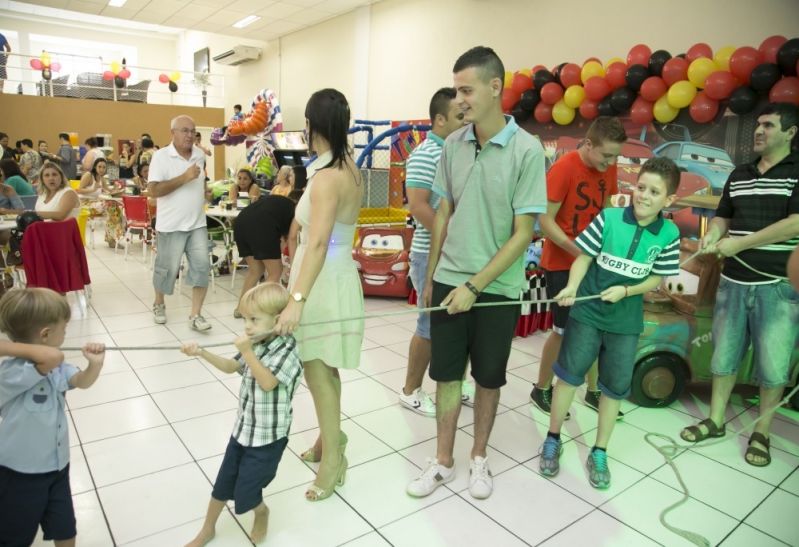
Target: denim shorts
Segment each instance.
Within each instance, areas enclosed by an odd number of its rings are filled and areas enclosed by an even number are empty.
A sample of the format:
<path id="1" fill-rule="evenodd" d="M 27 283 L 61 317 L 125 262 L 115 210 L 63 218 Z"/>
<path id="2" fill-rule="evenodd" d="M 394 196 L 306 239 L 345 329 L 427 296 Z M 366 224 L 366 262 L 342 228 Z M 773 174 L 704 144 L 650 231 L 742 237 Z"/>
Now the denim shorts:
<path id="1" fill-rule="evenodd" d="M 169 295 L 173 293 L 183 254 L 186 253 L 188 264 L 188 271 L 185 277 L 186 284 L 193 287 L 207 287 L 209 282 L 210 264 L 207 227 L 203 226 L 190 231 L 157 232 L 157 251 L 153 274 L 153 284 L 156 291 Z"/>
<path id="2" fill-rule="evenodd" d="M 212 497 L 217 500 L 222 501 L 234 500 L 236 514 L 242 514 L 253 509 L 263 501 L 262 490 L 274 479 L 279 464 L 287 444 L 287 436 L 263 446 L 257 447 L 248 447 L 241 444 L 231 436 L 212 491 Z"/>
<path id="3" fill-rule="evenodd" d="M 749 345 L 753 345 L 755 378 L 763 388 L 782 387 L 789 382 L 790 363 L 793 352 L 799 341 L 799 295 L 786 280 L 769 284 L 753 285 L 741 284 L 722 278 L 717 292 L 712 329 L 714 351 L 711 363 L 711 370 L 714 375 L 723 376 L 736 374 Z"/>
<path id="4" fill-rule="evenodd" d="M 422 296 L 424 289 L 429 256 L 427 253 L 411 252 L 409 257 L 410 259 L 410 270 L 409 272 L 412 284 L 417 294 L 417 304 L 420 308 L 424 307 Z M 416 335 L 430 341 L 430 313 L 419 313 L 417 318 Z"/>
<path id="5" fill-rule="evenodd" d="M 610 333 L 569 317 L 558 359 L 553 366 L 554 373 L 562 380 L 573 386 L 582 386 L 586 373 L 598 356 L 599 378 L 598 385 L 603 394 L 613 399 L 623 399 L 629 396 L 637 346 L 639 338 L 639 334 L 620 334 Z"/>

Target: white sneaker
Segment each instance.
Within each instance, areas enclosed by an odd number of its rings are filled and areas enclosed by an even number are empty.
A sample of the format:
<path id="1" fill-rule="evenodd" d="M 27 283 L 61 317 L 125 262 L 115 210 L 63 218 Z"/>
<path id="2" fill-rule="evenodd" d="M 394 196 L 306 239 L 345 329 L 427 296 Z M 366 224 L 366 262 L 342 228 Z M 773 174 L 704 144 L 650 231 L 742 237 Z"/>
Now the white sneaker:
<path id="1" fill-rule="evenodd" d="M 201 331 L 206 331 L 212 328 L 212 325 L 201 315 L 197 315 L 190 318 L 190 326 L 193 330 L 203 332 Z"/>
<path id="2" fill-rule="evenodd" d="M 435 404 L 429 395 L 420 388 L 416 388 L 410 395 L 405 395 L 401 389 L 399 396 L 400 403 L 405 407 L 412 411 L 428 417 L 435 417 L 436 413 Z"/>
<path id="3" fill-rule="evenodd" d="M 461 403 L 466 406 L 474 408 L 475 394 L 475 384 L 466 380 L 463 380 L 462 384 L 462 388 Z"/>
<path id="4" fill-rule="evenodd" d="M 154 322 L 157 324 L 165 324 L 167 321 L 167 317 L 165 311 L 165 304 L 153 304 L 153 310 Z"/>
<path id="5" fill-rule="evenodd" d="M 472 497 L 479 499 L 486 499 L 491 495 L 493 488 L 493 479 L 486 459 L 478 456 L 471 460 L 470 465 L 469 491 Z"/>
<path id="6" fill-rule="evenodd" d="M 406 491 L 409 495 L 416 497 L 424 497 L 432 493 L 439 486 L 452 481 L 455 477 L 455 467 L 449 468 L 439 464 L 436 459 L 428 459 L 428 466 L 419 477 L 408 484 Z"/>

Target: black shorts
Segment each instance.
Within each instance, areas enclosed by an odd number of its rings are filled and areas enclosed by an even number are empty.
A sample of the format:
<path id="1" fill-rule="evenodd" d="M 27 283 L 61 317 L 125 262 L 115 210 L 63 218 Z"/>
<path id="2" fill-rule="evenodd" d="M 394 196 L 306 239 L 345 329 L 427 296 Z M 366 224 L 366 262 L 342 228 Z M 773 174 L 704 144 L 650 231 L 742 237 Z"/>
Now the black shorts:
<path id="1" fill-rule="evenodd" d="M 248 215 L 242 218 L 244 210 L 234 222 L 234 240 L 237 246 L 239 255 L 243 257 L 252 257 L 258 260 L 281 260 L 281 235 L 274 224 L 262 220 L 253 215 Z"/>
<path id="2" fill-rule="evenodd" d="M 212 491 L 213 498 L 220 501 L 234 500 L 236 513 L 241 514 L 253 509 L 263 501 L 262 491 L 274 478 L 280 461 L 287 444 L 287 438 L 284 437 L 267 445 L 256 447 L 246 447 L 231 437 L 229 442 Z"/>
<path id="3" fill-rule="evenodd" d="M 506 383 L 505 373 L 513 339 L 520 312 L 520 306 L 515 305 L 473 308 L 467 312 L 451 315 L 444 311 L 431 312 L 431 332 L 432 352 L 429 376 L 438 383 L 462 380 L 467 364 L 467 360 L 471 360 L 471 375 L 479 386 L 489 389 L 498 389 Z M 454 287 L 433 281 L 432 301 L 434 306 L 439 304 Z M 476 303 L 510 301 L 507 297 L 482 292 Z"/>
<path id="4" fill-rule="evenodd" d="M 76 537 L 76 524 L 69 479 L 69 464 L 63 470 L 36 474 L 20 473 L 0 465 L 0 545 L 11 547 L 29 546 L 33 543 L 40 525 L 43 531 L 44 540 L 67 540 Z"/>
<path id="5" fill-rule="evenodd" d="M 570 270 L 554 271 L 544 270 L 547 298 L 553 298 L 567 286 L 569 277 Z M 569 316 L 570 307 L 564 307 L 560 306 L 556 303 L 552 303 L 551 308 L 553 319 L 554 331 L 559 334 L 563 335 Z"/>

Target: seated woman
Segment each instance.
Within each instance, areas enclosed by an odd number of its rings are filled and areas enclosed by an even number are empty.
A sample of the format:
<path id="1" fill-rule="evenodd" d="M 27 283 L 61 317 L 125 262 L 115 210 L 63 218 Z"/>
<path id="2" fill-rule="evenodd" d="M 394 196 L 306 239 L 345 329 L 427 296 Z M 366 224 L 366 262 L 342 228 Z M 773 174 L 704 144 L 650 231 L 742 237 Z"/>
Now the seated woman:
<path id="1" fill-rule="evenodd" d="M 261 196 L 261 188 L 257 185 L 253 174 L 249 169 L 243 168 L 238 171 L 236 178 L 236 184 L 231 187 L 231 191 L 237 191 L 240 197 L 243 192 L 247 194 L 251 202 L 258 200 Z M 235 198 L 235 195 L 230 197 Z"/>
<path id="2" fill-rule="evenodd" d="M 136 166 L 136 175 L 133 179 L 135 189 L 138 188 L 140 193 L 143 194 L 146 192 L 149 173 L 149 164 L 145 163 Z"/>
<path id="3" fill-rule="evenodd" d="M 104 158 L 97 158 L 93 163 L 90 171 L 84 173 L 81 178 L 79 187 L 77 192 L 81 198 L 88 199 L 98 199 L 104 187 L 104 178 L 107 172 L 107 160 Z"/>
<path id="4" fill-rule="evenodd" d="M 36 191 L 24 176 L 21 171 L 18 164 L 12 159 L 3 159 L 0 163 L 0 172 L 5 180 L 4 183 L 14 189 L 17 195 L 35 195 Z"/>
<path id="5" fill-rule="evenodd" d="M 64 220 L 68 218 L 77 218 L 80 211 L 80 205 L 78 194 L 69 186 L 69 182 L 60 167 L 51 162 L 45 162 L 40 172 L 40 195 L 35 206 L 35 210 L 38 215 L 46 220 Z"/>
<path id="6" fill-rule="evenodd" d="M 288 197 L 294 188 L 295 178 L 294 170 L 291 166 L 285 165 L 279 169 L 274 186 L 271 191 L 271 195 L 278 195 Z"/>

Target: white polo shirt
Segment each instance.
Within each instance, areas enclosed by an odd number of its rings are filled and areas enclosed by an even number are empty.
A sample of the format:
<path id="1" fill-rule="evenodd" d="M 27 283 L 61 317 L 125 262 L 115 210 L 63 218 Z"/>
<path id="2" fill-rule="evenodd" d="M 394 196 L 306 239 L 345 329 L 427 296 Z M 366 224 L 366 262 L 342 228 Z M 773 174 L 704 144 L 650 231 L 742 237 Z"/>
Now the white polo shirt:
<path id="1" fill-rule="evenodd" d="M 189 231 L 206 226 L 206 221 L 204 208 L 205 202 L 205 177 L 204 172 L 205 154 L 197 147 L 193 145 L 191 158 L 187 160 L 181 156 L 175 148 L 174 143 L 157 151 L 153 154 L 149 169 L 149 181 L 155 184 L 168 181 L 181 175 L 193 164 L 199 165 L 200 169 L 198 177 L 194 180 L 181 186 L 176 190 L 167 195 L 158 197 L 157 202 L 156 231 L 163 232 Z"/>

